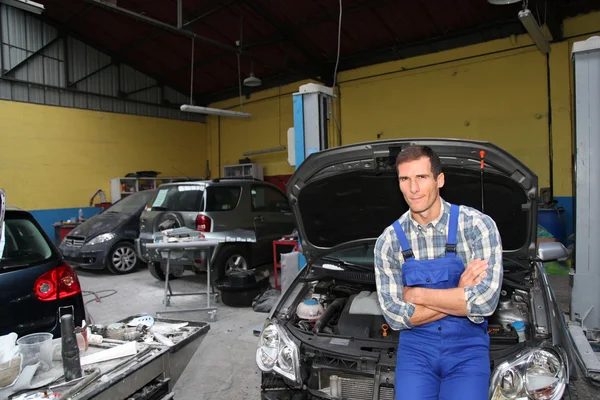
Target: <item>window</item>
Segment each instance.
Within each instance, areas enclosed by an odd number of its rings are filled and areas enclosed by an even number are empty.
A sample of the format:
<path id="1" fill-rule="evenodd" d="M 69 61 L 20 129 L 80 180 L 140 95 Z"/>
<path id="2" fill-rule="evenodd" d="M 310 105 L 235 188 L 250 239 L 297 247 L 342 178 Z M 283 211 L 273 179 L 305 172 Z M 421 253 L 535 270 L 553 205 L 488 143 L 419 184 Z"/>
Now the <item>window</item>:
<path id="1" fill-rule="evenodd" d="M 36 224 L 21 213 L 12 216 L 7 212 L 5 222 L 5 245 L 3 253 L 0 259 L 0 272 L 8 271 L 15 268 L 36 265 L 48 260 L 53 256 L 53 252 L 50 246 Z"/>
<path id="2" fill-rule="evenodd" d="M 207 196 L 206 211 L 228 211 L 236 208 L 241 194 L 241 188 L 238 186 L 209 186 L 207 189 Z"/>
<path id="3" fill-rule="evenodd" d="M 203 197 L 205 186 L 203 185 L 180 185 L 178 186 L 172 186 L 160 189 L 152 204 L 151 208 L 157 211 L 197 212 L 202 210 Z"/>
<path id="4" fill-rule="evenodd" d="M 264 186 L 253 186 L 251 191 L 252 199 L 252 211 L 259 212 L 289 212 L 290 210 L 287 198 L 277 190 L 273 188 Z"/>
<path id="5" fill-rule="evenodd" d="M 155 194 L 152 190 L 148 190 L 132 194 L 117 202 L 106 210 L 106 212 L 114 213 L 133 214 L 139 210 L 142 207 L 147 204 L 151 197 Z"/>

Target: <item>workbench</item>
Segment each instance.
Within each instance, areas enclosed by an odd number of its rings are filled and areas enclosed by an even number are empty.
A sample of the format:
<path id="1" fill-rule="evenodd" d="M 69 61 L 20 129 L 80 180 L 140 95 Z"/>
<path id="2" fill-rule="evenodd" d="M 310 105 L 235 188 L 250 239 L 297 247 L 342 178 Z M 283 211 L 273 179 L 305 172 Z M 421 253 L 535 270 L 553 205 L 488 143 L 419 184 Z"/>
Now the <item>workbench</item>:
<path id="1" fill-rule="evenodd" d="M 137 354 L 130 356 L 89 365 L 84 367 L 88 372 L 90 383 L 75 394 L 64 399 L 83 400 L 110 400 L 132 398 L 136 400 L 172 399 L 174 395 L 172 391 L 175 384 L 187 366 L 210 329 L 210 324 L 203 322 L 194 322 L 165 319 L 155 319 L 155 320 L 174 324 L 187 322 L 190 329 L 189 334 L 173 346 L 136 342 Z M 57 398 L 61 397 L 73 386 L 81 381 L 75 381 L 75 384 L 65 385 L 61 378 L 63 374 L 62 361 L 54 361 L 52 369 L 47 372 L 34 375 L 33 383 L 51 380 L 52 382 L 40 388 L 27 392 L 32 394 L 41 392 L 45 390 L 51 390 Z M 110 346 L 117 346 L 128 342 L 105 340 L 100 347 L 90 346 L 86 352 L 81 352 L 80 358 L 99 352 Z M 18 397 L 22 392 L 11 395 L 8 399 Z"/>
<path id="2" fill-rule="evenodd" d="M 175 313 L 195 311 L 217 311 L 217 306 L 211 306 L 211 296 L 217 294 L 214 290 L 211 278 L 211 259 L 214 248 L 224 241 L 213 239 L 207 239 L 205 240 L 200 240 L 184 242 L 167 242 L 149 243 L 145 245 L 149 249 L 154 249 L 165 253 L 166 259 L 165 281 L 164 296 L 163 302 L 165 306 L 165 310 L 157 312 L 157 315 L 169 313 Z M 207 268 L 206 292 L 177 293 L 173 293 L 169 282 L 171 255 L 171 251 L 182 251 L 207 250 L 206 262 Z M 206 295 L 206 307 L 187 309 L 168 310 L 171 297 L 180 296 L 191 296 L 193 295 Z"/>

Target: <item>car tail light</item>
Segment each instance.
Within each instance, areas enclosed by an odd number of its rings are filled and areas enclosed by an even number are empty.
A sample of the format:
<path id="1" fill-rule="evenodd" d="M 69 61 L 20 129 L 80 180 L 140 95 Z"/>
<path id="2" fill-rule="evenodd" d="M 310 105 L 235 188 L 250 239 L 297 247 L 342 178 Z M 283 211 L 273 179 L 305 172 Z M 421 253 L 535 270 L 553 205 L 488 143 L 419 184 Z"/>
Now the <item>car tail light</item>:
<path id="1" fill-rule="evenodd" d="M 196 218 L 196 229 L 197 231 L 206 232 L 210 232 L 211 230 L 212 220 L 208 217 L 204 215 L 198 215 Z"/>
<path id="2" fill-rule="evenodd" d="M 42 275 L 35 281 L 34 288 L 34 293 L 37 299 L 43 301 L 52 301 L 72 296 L 81 293 L 81 288 L 77 276 L 71 267 L 67 265 L 62 265 L 50 271 L 49 271 Z"/>

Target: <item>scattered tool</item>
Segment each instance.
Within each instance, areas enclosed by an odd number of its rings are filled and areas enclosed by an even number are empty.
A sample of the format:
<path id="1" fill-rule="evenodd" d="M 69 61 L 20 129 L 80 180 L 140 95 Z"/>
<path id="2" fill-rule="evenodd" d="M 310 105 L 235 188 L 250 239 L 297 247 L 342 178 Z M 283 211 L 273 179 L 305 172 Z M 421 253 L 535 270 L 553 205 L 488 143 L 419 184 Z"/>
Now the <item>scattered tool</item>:
<path id="1" fill-rule="evenodd" d="M 389 328 L 390 327 L 386 324 L 382 324 L 381 329 L 382 327 L 383 332 L 382 335 L 383 337 L 387 337 L 387 331 Z"/>
<path id="2" fill-rule="evenodd" d="M 485 151 L 481 149 L 479 153 L 480 157 L 480 170 L 481 190 L 481 211 L 483 214 L 484 210 L 484 164 L 485 164 L 484 160 L 485 156 Z"/>
<path id="3" fill-rule="evenodd" d="M 66 314 L 61 317 L 62 356 L 63 368 L 66 382 L 83 377 L 82 373 L 79 350 L 75 330 L 74 322 L 72 314 Z"/>

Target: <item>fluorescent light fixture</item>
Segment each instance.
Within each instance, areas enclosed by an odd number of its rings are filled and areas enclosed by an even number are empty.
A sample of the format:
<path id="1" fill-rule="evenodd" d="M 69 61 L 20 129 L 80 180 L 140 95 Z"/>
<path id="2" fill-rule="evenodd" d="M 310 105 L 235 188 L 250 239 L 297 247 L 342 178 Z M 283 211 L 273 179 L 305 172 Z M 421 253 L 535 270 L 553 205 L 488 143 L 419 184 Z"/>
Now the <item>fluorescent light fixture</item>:
<path id="1" fill-rule="evenodd" d="M 28 0 L 0 0 L 0 4 L 1 3 L 26 11 L 37 14 L 42 14 L 45 10 L 44 5 Z"/>
<path id="2" fill-rule="evenodd" d="M 281 146 L 273 148 L 259 150 L 244 152 L 243 154 L 244 156 L 257 155 L 262 154 L 276 152 L 283 151 L 287 148 L 284 146 Z"/>
<path id="3" fill-rule="evenodd" d="M 488 0 L 488 3 L 495 5 L 507 5 L 511 4 L 520 3 L 523 1 L 521 0 Z"/>
<path id="4" fill-rule="evenodd" d="M 184 104 L 185 105 L 181 105 L 180 110 L 183 112 L 189 112 L 202 114 L 222 116 L 226 117 L 247 118 L 251 118 L 251 114 L 244 112 L 239 112 L 228 110 L 218 109 L 199 106 L 188 105 Z"/>
<path id="5" fill-rule="evenodd" d="M 540 51 L 544 54 L 550 53 L 550 45 L 543 32 L 529 9 L 524 9 L 518 13 L 518 17 Z"/>

